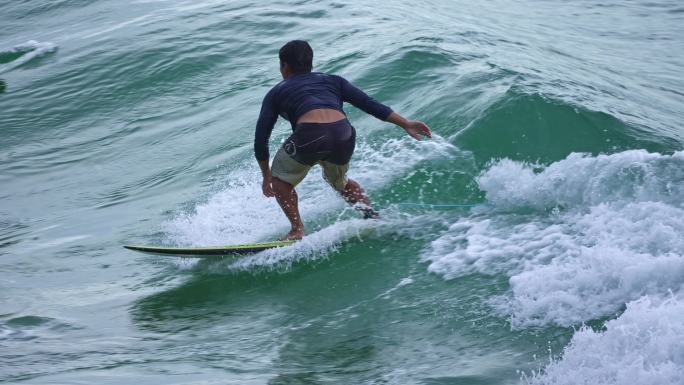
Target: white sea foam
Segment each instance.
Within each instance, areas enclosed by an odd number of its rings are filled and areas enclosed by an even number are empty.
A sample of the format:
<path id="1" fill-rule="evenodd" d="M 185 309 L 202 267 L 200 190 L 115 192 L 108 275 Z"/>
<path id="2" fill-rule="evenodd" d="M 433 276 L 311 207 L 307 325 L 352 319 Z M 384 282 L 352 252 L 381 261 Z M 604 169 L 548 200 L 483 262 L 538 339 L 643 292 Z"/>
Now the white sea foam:
<path id="1" fill-rule="evenodd" d="M 684 152 L 664 155 L 638 150 L 594 157 L 584 154 L 572 154 L 564 160 L 542 167 L 506 160 L 495 163 L 478 177 L 478 182 L 493 207 L 490 211 L 475 213 L 454 222 L 447 231 L 434 241 L 422 257 L 430 262 L 429 270 L 449 279 L 473 273 L 509 275 L 510 291 L 490 301 L 495 310 L 510 317 L 512 326 L 517 328 L 548 325 L 580 325 L 584 322 L 604 317 L 618 317 L 608 323 L 606 333 L 583 329 L 576 334 L 561 360 L 550 365 L 544 375 L 536 375 L 530 380 L 535 384 L 681 384 L 684 367 L 684 345 L 680 341 L 684 326 L 684 309 L 681 297 L 684 287 Z"/>
<path id="2" fill-rule="evenodd" d="M 677 152 L 672 155 L 663 155 L 642 150 L 631 150 L 611 155 L 601 155 L 594 157 L 587 154 L 573 153 L 563 160 L 552 164 L 536 174 L 534 166 L 506 159 L 497 162 L 477 179 L 478 183 L 487 194 L 488 201 L 500 208 L 528 206 L 535 208 L 591 206 L 604 202 L 618 202 L 657 201 L 680 206 L 684 203 L 684 151 Z"/>
<path id="3" fill-rule="evenodd" d="M 15 333 L 15 331 L 4 325 L 0 325 L 0 340 L 6 339 L 7 338 Z"/>
<path id="4" fill-rule="evenodd" d="M 112 32 L 128 26 L 134 24 L 144 21 L 150 18 L 150 15 L 143 15 L 138 17 L 137 17 L 105 28 L 82 36 L 81 37 L 85 39 L 88 39 L 102 35 L 108 34 Z"/>
<path id="5" fill-rule="evenodd" d="M 564 243 L 549 255 L 548 263 L 532 258 L 519 272 L 510 277 L 511 295 L 496 300 L 497 307 L 510 314 L 514 325 L 521 325 L 556 323 L 562 325 L 576 324 L 583 321 L 612 315 L 619 311 L 625 303 L 639 298 L 645 294 L 662 294 L 671 289 L 679 291 L 684 283 L 684 228 L 684 211 L 660 203 L 645 202 L 629 204 L 620 208 L 602 205 L 593 208 L 588 214 L 562 217 L 570 224 L 560 227 L 567 232 L 561 234 L 572 239 L 572 243 Z"/>
<path id="6" fill-rule="evenodd" d="M 526 380 L 529 385 L 576 385 L 580 384 L 593 385 L 679 385 L 684 383 L 684 344 L 681 339 L 684 334 L 684 300 L 680 297 L 670 297 L 664 300 L 656 297 L 646 296 L 638 300 L 628 303 L 626 311 L 618 318 L 607 322 L 605 332 L 596 332 L 586 327 L 574 334 L 570 344 L 564 350 L 562 359 L 551 363 L 540 373 L 536 373 Z"/>
<path id="7" fill-rule="evenodd" d="M 377 298 L 382 298 L 386 299 L 390 298 L 391 294 L 405 286 L 409 285 L 413 283 L 414 283 L 414 279 L 410 277 L 406 277 L 406 278 L 401 279 L 399 283 L 395 286 L 377 296 Z"/>
<path id="8" fill-rule="evenodd" d="M 352 219 L 335 222 L 331 225 L 309 235 L 291 246 L 267 250 L 263 252 L 243 258 L 229 264 L 228 268 L 232 270 L 248 270 L 256 267 L 263 268 L 289 268 L 291 264 L 300 260 L 310 260 L 320 258 L 324 258 L 344 241 L 355 238 L 360 240 L 376 227 L 382 225 L 380 221 L 357 219 Z"/>
<path id="9" fill-rule="evenodd" d="M 378 220 L 350 219 L 336 221 L 330 225 L 309 234 L 303 239 L 290 246 L 275 248 L 241 258 L 221 260 L 202 268 L 211 271 L 219 272 L 234 271 L 261 271 L 265 270 L 288 271 L 293 263 L 303 260 L 311 261 L 328 258 L 342 243 L 351 240 L 361 242 L 374 237 L 403 234 L 409 228 L 423 224 L 429 219 L 424 216 L 411 217 L 409 224 L 406 217 L 389 212 Z M 198 266 L 199 259 L 195 258 L 189 259 L 183 258 L 173 262 L 182 269 L 192 269 Z M 413 282 L 412 278 L 408 277 L 401 280 L 395 288 L 390 290 L 390 292 Z"/>
<path id="10" fill-rule="evenodd" d="M 272 239 L 288 230 L 289 224 L 274 199 L 266 199 L 261 192 L 260 174 L 254 162 L 250 159 L 246 164 L 231 171 L 225 177 L 226 185 L 203 202 L 197 204 L 188 212 L 181 213 L 161 226 L 171 244 L 200 245 L 246 243 Z M 387 141 L 378 148 L 361 144 L 351 166 L 350 177 L 357 180 L 369 191 L 382 186 L 424 160 L 449 156 L 456 148 L 441 138 L 431 141 L 419 142 L 406 137 Z M 343 200 L 320 177 L 320 168 L 315 167 L 298 187 L 300 211 L 306 223 L 327 213 L 337 213 L 345 207 Z"/>
<path id="11" fill-rule="evenodd" d="M 8 63 L 0 65 L 0 74 L 9 71 L 22 65 L 34 59 L 34 58 L 42 56 L 46 54 L 55 52 L 59 48 L 55 44 L 48 42 L 40 42 L 31 40 L 24 43 L 14 46 L 8 53 L 23 53 L 23 55 Z"/>
<path id="12" fill-rule="evenodd" d="M 258 179 L 258 169 L 250 165 L 233 171 L 226 177 L 227 185 L 204 201 L 194 206 L 190 212 L 178 214 L 175 218 L 163 224 L 162 228 L 166 233 L 170 243 L 186 245 L 214 245 L 248 243 L 271 238 L 287 229 L 288 223 L 274 199 L 268 199 L 263 196 Z M 300 208 L 303 213 L 308 214 L 310 208 L 316 209 L 316 205 L 309 205 L 310 196 L 300 202 Z M 325 190 L 321 189 L 321 194 L 325 194 Z"/>
<path id="13" fill-rule="evenodd" d="M 458 220 L 441 236 L 434 241 L 423 257 L 430 262 L 429 270 L 449 278 L 473 273 L 509 275 L 511 289 L 507 295 L 492 301 L 497 309 L 510 316 L 514 327 L 549 324 L 570 325 L 614 314 L 622 309 L 624 304 L 647 294 L 656 295 L 672 290 L 679 291 L 684 283 L 684 200 L 684 152 L 666 156 L 637 150 L 593 157 L 575 154 L 536 173 L 533 167 L 507 160 L 496 163 L 478 178 L 480 185 L 496 208 L 493 212 L 472 215 Z M 536 207 L 541 209 L 561 205 L 567 208 L 548 213 L 544 210 L 525 214 L 510 213 L 517 207 Z"/>

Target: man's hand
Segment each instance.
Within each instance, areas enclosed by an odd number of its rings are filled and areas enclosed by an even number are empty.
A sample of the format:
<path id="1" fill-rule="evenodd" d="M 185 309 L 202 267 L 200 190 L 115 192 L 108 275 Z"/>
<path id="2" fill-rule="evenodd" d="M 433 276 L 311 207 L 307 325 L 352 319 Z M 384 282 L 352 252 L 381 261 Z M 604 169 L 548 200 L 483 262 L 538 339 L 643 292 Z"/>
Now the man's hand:
<path id="1" fill-rule="evenodd" d="M 270 176 L 266 176 L 263 178 L 262 187 L 262 191 L 265 197 L 273 197 L 274 195 L 273 189 L 271 183 L 271 176 L 269 175 Z"/>
<path id="2" fill-rule="evenodd" d="M 408 134 L 416 140 L 420 140 L 420 136 L 422 135 L 427 137 L 431 137 L 431 132 L 429 128 L 424 122 L 418 121 L 408 120 L 395 112 L 391 112 L 387 119 L 388 122 L 395 124 L 405 129 Z"/>
<path id="3" fill-rule="evenodd" d="M 271 177 L 272 179 L 268 158 L 263 160 L 257 160 L 263 177 L 262 187 L 262 191 L 265 197 L 273 197 L 274 194 L 271 182 Z"/>
<path id="4" fill-rule="evenodd" d="M 407 121 L 404 128 L 408 134 L 416 140 L 421 140 L 420 136 L 422 135 L 427 137 L 431 137 L 431 132 L 428 126 L 424 122 L 418 121 Z"/>

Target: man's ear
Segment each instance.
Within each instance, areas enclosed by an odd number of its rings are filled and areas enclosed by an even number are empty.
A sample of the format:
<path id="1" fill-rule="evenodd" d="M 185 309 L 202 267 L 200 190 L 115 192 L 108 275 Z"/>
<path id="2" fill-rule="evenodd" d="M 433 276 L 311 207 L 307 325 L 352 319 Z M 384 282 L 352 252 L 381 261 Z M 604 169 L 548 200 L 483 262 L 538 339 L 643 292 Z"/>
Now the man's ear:
<path id="1" fill-rule="evenodd" d="M 285 62 L 280 61 L 280 71 L 282 75 L 284 78 L 288 76 L 291 73 L 289 65 Z"/>

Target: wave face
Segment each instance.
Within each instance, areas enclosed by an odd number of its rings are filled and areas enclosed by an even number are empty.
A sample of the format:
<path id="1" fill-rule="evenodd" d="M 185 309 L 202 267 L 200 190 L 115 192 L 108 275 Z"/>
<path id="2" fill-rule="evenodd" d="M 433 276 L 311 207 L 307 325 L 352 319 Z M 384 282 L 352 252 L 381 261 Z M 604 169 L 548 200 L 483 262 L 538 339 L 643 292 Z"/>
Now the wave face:
<path id="1" fill-rule="evenodd" d="M 682 368 L 682 347 L 677 338 L 682 331 L 682 323 L 678 321 L 684 308 L 680 296 L 663 299 L 646 296 L 638 300 L 629 303 L 624 313 L 617 319 L 606 322 L 605 331 L 598 333 L 586 328 L 578 331 L 565 351 L 563 360 L 551 363 L 544 374 L 536 377 L 531 377 L 530 384 L 587 384 L 591 383 L 622 384 L 632 383 L 645 384 L 673 384 L 679 382 L 684 374 Z"/>
<path id="2" fill-rule="evenodd" d="M 605 383 L 609 384 L 646 383 L 677 383 L 682 377 L 681 344 L 670 339 L 682 326 L 680 297 L 684 288 L 684 194 L 684 152 L 663 155 L 637 149 L 608 155 L 571 154 L 566 159 L 544 166 L 527 164 L 506 159 L 497 161 L 476 178 L 491 205 L 489 211 L 458 219 L 439 237 L 433 241 L 422 257 L 430 263 L 428 270 L 452 280 L 473 274 L 504 275 L 508 277 L 509 290 L 505 294 L 487 299 L 494 310 L 509 318 L 513 328 L 581 325 L 596 320 L 618 318 L 605 323 L 605 331 L 596 332 L 586 327 L 575 334 L 560 360 L 554 362 L 544 371 L 531 378 L 531 383 L 548 384 Z"/>
<path id="3" fill-rule="evenodd" d="M 421 3 L 393 0 L 378 5 L 360 1 L 297 1 L 137 0 L 33 0 L 0 4 L 0 346 L 0 383 L 118 383 L 363 384 L 684 384 L 684 220 L 684 100 L 683 9 L 679 1 L 575 2 L 433 0 Z M 289 225 L 275 201 L 262 196 L 258 168 L 252 154 L 254 124 L 264 95 L 279 79 L 277 50 L 290 39 L 308 39 L 315 50 L 314 69 L 340 74 L 405 116 L 427 121 L 436 135 L 420 142 L 348 105 L 344 109 L 359 133 L 349 175 L 366 188 L 382 219 L 365 221 L 326 185 L 316 167 L 297 189 L 308 237 L 294 245 L 238 258 L 211 260 L 146 256 L 122 249 L 122 244 L 203 245 L 250 243 L 278 238 Z M 289 124 L 279 120 L 272 134 L 271 154 L 290 133 Z"/>
<path id="4" fill-rule="evenodd" d="M 48 42 L 38 42 L 33 39 L 22 44 L 15 45 L 13 48 L 7 51 L 0 51 L 0 74 L 11 70 L 21 66 L 43 56 L 53 53 L 57 50 L 57 46 L 55 44 Z"/>

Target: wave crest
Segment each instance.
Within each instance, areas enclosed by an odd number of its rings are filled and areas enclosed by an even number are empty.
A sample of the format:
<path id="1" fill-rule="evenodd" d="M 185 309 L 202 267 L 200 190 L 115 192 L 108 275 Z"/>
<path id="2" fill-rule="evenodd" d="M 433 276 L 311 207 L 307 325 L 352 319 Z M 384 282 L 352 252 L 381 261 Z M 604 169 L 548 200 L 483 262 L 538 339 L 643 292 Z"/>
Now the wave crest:
<path id="1" fill-rule="evenodd" d="M 665 155 L 636 151 L 628 151 L 623 153 L 594 157 L 578 154 L 556 163 L 537 173 L 531 167 L 519 162 L 506 161 L 495 164 L 477 180 L 495 209 L 483 215 L 476 213 L 453 223 L 447 231 L 434 241 L 422 257 L 430 263 L 429 270 L 442 275 L 448 279 L 474 273 L 487 274 L 504 274 L 509 276 L 510 291 L 490 302 L 499 312 L 510 316 L 513 327 L 539 326 L 551 324 L 567 326 L 614 315 L 622 310 L 625 304 L 646 295 L 666 295 L 671 289 L 679 293 L 684 285 L 684 210 L 683 170 L 684 153 Z M 564 204 L 565 210 L 538 211 L 518 213 L 520 207 L 546 208 Z"/>
<path id="2" fill-rule="evenodd" d="M 59 48 L 54 43 L 46 42 L 40 42 L 33 40 L 31 40 L 24 43 L 16 45 L 12 49 L 5 51 L 0 51 L 0 74 L 7 72 L 20 66 L 36 58 L 55 52 Z"/>

